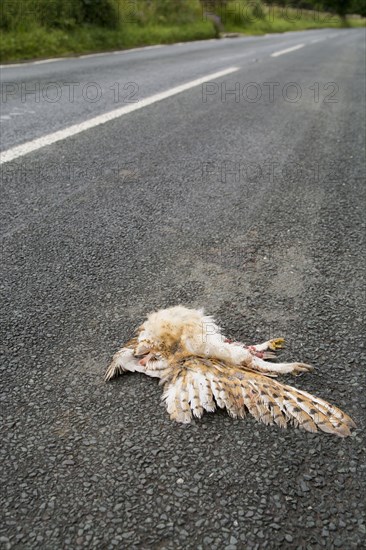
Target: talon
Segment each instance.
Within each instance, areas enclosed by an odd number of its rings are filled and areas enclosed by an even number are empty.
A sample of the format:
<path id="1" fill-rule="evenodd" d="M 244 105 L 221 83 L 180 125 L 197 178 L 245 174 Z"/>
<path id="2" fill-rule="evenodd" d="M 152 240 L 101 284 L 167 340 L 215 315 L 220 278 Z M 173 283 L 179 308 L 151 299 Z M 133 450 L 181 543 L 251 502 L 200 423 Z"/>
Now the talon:
<path id="1" fill-rule="evenodd" d="M 314 367 L 310 365 L 301 363 L 299 363 L 294 369 L 293 374 L 298 375 L 302 374 L 306 372 L 310 372 L 314 371 Z"/>
<path id="2" fill-rule="evenodd" d="M 279 349 L 283 349 L 284 347 L 285 339 L 283 338 L 276 338 L 269 341 L 269 348 L 274 351 L 278 350 Z"/>
<path id="3" fill-rule="evenodd" d="M 277 357 L 275 353 L 266 351 L 264 352 L 263 353 L 263 359 L 266 360 L 276 359 L 276 357 Z"/>

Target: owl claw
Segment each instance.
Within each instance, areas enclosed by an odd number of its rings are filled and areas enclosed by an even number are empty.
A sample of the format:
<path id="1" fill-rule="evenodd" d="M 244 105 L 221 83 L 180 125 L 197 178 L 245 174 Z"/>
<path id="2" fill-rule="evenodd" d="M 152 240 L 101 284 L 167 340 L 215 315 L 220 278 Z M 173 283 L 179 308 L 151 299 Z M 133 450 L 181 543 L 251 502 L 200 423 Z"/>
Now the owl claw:
<path id="1" fill-rule="evenodd" d="M 265 360 L 276 359 L 276 354 L 270 351 L 264 351 L 263 354 L 263 359 Z"/>
<path id="2" fill-rule="evenodd" d="M 271 340 L 270 339 L 268 346 L 272 351 L 275 351 L 279 349 L 283 349 L 285 346 L 284 347 L 285 339 L 283 338 L 276 338 Z"/>
<path id="3" fill-rule="evenodd" d="M 296 363 L 292 372 L 292 374 L 294 374 L 296 376 L 300 375 L 306 372 L 312 372 L 314 371 L 314 367 L 311 365 L 300 363 Z"/>

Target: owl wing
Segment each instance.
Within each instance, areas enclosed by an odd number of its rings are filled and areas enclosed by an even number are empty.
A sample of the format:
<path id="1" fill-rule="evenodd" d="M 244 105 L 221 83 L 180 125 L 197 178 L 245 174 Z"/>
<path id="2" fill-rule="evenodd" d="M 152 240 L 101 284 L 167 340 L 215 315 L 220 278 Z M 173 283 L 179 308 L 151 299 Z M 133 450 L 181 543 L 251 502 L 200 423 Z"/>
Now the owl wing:
<path id="1" fill-rule="evenodd" d="M 134 338 L 129 341 L 116 353 L 114 355 L 111 363 L 108 367 L 105 373 L 105 381 L 108 381 L 127 371 L 135 371 L 138 364 L 138 360 L 134 356 L 134 350 L 137 344 L 137 338 Z"/>
<path id="2" fill-rule="evenodd" d="M 153 358 L 143 363 L 140 361 L 141 357 L 137 357 L 135 354 L 138 342 L 137 338 L 133 338 L 128 342 L 113 356 L 111 364 L 108 367 L 104 376 L 105 381 L 109 381 L 114 378 L 126 372 L 135 372 L 142 373 L 148 376 L 160 378 L 162 377 L 168 365 L 168 361 L 162 358 L 160 359 Z"/>
<path id="3" fill-rule="evenodd" d="M 171 366 L 162 380 L 164 391 L 162 398 L 165 402 L 171 418 L 179 422 L 189 423 L 193 416 L 200 418 L 204 411 L 212 412 L 218 407 L 226 409 L 233 418 L 244 418 L 249 411 L 257 420 L 267 424 L 276 424 L 284 429 L 289 424 L 301 427 L 310 432 L 316 432 L 320 430 L 343 437 L 350 435 L 350 428 L 355 427 L 353 420 L 338 408 L 308 393 L 280 383 L 270 378 L 247 369 L 225 364 L 210 359 L 194 357 Z"/>

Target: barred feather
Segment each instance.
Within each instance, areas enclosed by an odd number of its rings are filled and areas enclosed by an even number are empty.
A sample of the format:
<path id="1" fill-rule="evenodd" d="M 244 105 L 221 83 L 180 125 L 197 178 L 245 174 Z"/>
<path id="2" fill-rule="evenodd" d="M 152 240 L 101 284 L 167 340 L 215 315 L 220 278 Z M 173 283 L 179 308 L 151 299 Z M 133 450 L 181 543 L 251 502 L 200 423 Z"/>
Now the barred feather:
<path id="1" fill-rule="evenodd" d="M 188 392 L 188 403 L 194 415 L 200 419 L 209 402 L 209 410 L 214 409 L 216 403 L 218 407 L 225 408 L 233 418 L 243 418 L 247 411 L 258 420 L 266 424 L 276 424 L 283 428 L 290 424 L 297 426 L 314 433 L 319 429 L 325 432 L 335 434 L 342 437 L 350 435 L 350 428 L 356 426 L 351 418 L 339 409 L 323 400 L 312 396 L 306 392 L 282 384 L 272 379 L 251 371 L 247 371 L 243 368 L 199 358 L 189 358 L 179 365 L 179 375 L 169 376 L 176 368 L 172 365 L 165 380 L 165 392 L 163 396 L 168 405 L 168 411 L 175 420 L 182 421 L 183 415 L 175 413 L 172 415 L 168 402 L 172 391 L 178 392 Z M 205 393 L 201 395 L 199 391 L 199 384 L 205 385 Z M 184 421 L 190 420 L 185 412 Z"/>

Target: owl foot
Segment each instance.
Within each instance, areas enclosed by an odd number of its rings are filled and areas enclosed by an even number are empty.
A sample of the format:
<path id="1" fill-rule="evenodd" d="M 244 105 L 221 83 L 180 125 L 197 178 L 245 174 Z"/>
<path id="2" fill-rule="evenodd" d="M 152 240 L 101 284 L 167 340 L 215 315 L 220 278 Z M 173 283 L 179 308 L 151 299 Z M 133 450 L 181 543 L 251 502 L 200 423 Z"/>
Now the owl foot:
<path id="1" fill-rule="evenodd" d="M 273 363 L 262 360 L 264 359 L 256 357 L 253 358 L 252 366 L 254 369 L 264 373 L 269 372 L 269 373 L 284 374 L 288 374 L 299 375 L 305 372 L 310 372 L 314 370 L 313 366 L 302 363 Z"/>
<path id="2" fill-rule="evenodd" d="M 284 338 L 276 338 L 267 341 L 261 344 L 256 345 L 248 346 L 248 350 L 255 356 L 266 360 L 275 358 L 276 356 L 274 352 L 284 348 L 284 342 L 285 342 Z"/>
<path id="3" fill-rule="evenodd" d="M 284 347 L 285 339 L 283 338 L 274 338 L 276 339 L 272 339 L 267 342 L 268 346 L 268 348 L 274 351 L 278 350 L 279 349 L 283 349 Z"/>

